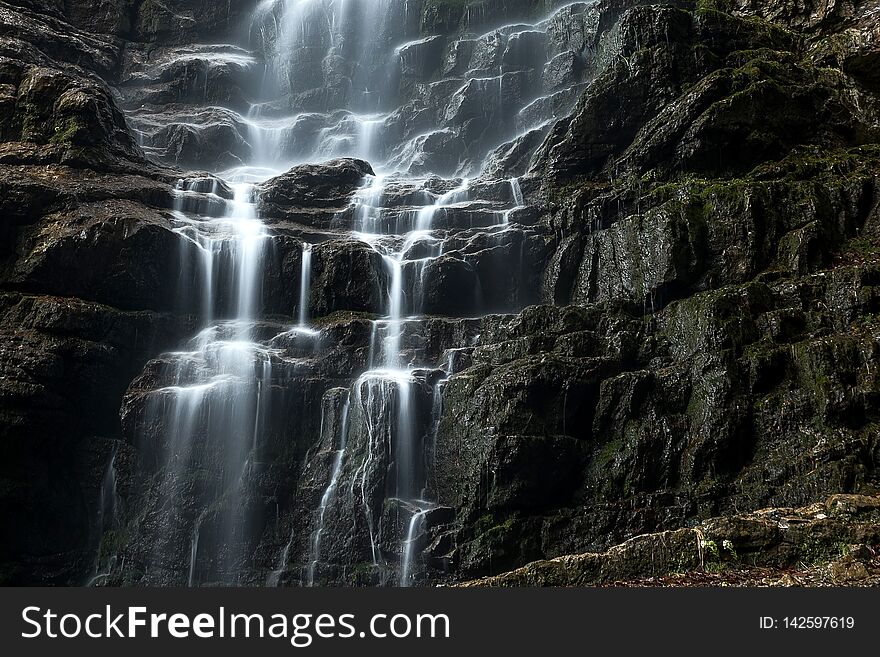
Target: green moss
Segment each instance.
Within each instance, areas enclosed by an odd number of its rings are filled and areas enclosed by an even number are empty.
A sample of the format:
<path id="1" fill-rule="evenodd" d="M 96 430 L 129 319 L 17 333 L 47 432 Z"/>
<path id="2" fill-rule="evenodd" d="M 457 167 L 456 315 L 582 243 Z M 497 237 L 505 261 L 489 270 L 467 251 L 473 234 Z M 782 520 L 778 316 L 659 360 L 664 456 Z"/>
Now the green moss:
<path id="1" fill-rule="evenodd" d="M 872 258 L 876 256 L 880 256 L 880 240 L 872 237 L 857 237 L 847 242 L 842 252 L 866 258 Z"/>
<path id="2" fill-rule="evenodd" d="M 772 42 L 785 42 L 786 39 L 790 39 L 800 41 L 801 38 L 799 34 L 774 22 L 769 21 L 758 16 L 746 16 L 741 19 L 753 28 L 762 32 L 764 36 Z"/>
<path id="3" fill-rule="evenodd" d="M 735 32 L 743 31 L 747 28 L 750 32 L 768 42 L 793 45 L 799 42 L 801 38 L 799 34 L 778 24 L 755 15 L 732 15 L 736 8 L 735 0 L 698 0 L 694 9 L 694 15 L 720 23 L 729 23 Z"/>
<path id="4" fill-rule="evenodd" d="M 837 178 L 852 178 L 868 175 L 874 176 L 880 169 L 880 145 L 870 144 L 848 149 L 829 150 L 816 147 L 806 147 L 795 150 L 779 162 L 767 163 L 758 166 L 749 174 L 749 178 L 755 180 L 809 180 Z"/>
<path id="5" fill-rule="evenodd" d="M 31 114 L 26 112 L 21 119 L 20 141 L 29 142 L 36 140 L 34 139 L 39 136 L 40 131 L 38 128 L 40 122 L 38 118 Z"/>
<path id="6" fill-rule="evenodd" d="M 475 533 L 481 541 L 486 542 L 490 545 L 498 545 L 503 542 L 510 532 L 514 530 L 516 525 L 516 518 L 510 517 L 500 522 L 491 514 L 483 514 L 474 525 Z"/>
<path id="7" fill-rule="evenodd" d="M 700 544 L 705 559 L 712 560 L 716 560 L 720 559 L 720 549 L 715 541 L 708 539 L 701 539 Z"/>
<path id="8" fill-rule="evenodd" d="M 371 576 L 377 568 L 372 562 L 365 561 L 363 562 L 358 562 L 351 567 L 350 573 L 355 578 L 363 578 Z"/>
<path id="9" fill-rule="evenodd" d="M 512 531 L 515 525 L 515 521 L 513 518 L 509 518 L 504 521 L 491 527 L 486 533 L 488 535 L 496 535 L 501 537 Z"/>
<path id="10" fill-rule="evenodd" d="M 603 445 L 595 457 L 595 462 L 597 466 L 604 467 L 611 463 L 615 457 L 622 451 L 624 444 L 622 439 L 617 439 Z"/>
<path id="11" fill-rule="evenodd" d="M 841 556 L 841 542 L 827 543 L 818 538 L 813 538 L 801 544 L 796 547 L 797 559 L 800 563 L 806 566 L 811 566 L 816 565 L 833 560 Z"/>
<path id="12" fill-rule="evenodd" d="M 827 150 L 817 147 L 799 147 L 779 161 L 763 163 L 741 178 L 720 179 L 706 179 L 687 174 L 674 180 L 653 184 L 641 179 L 638 184 L 647 188 L 644 196 L 653 205 L 671 201 L 678 201 L 693 211 L 709 212 L 712 205 L 722 205 L 736 210 L 745 201 L 748 192 L 779 183 L 794 184 L 803 182 L 803 189 L 795 189 L 799 193 L 808 193 L 815 187 L 826 187 L 830 184 L 840 184 L 841 180 L 855 180 L 874 177 L 880 173 L 880 145 L 870 144 L 848 149 Z"/>
<path id="13" fill-rule="evenodd" d="M 71 147 L 75 145 L 78 135 L 83 127 L 74 120 L 70 118 L 55 126 L 54 133 L 49 139 L 49 143 L 56 145 Z"/>
<path id="14" fill-rule="evenodd" d="M 316 319 L 312 323 L 312 327 L 318 329 L 328 328 L 335 325 L 344 324 L 360 320 L 370 321 L 378 318 L 378 315 L 364 312 L 348 311 L 339 311 Z"/>
<path id="15" fill-rule="evenodd" d="M 734 10 L 735 6 L 733 0 L 698 0 L 696 4 L 695 10 L 699 12 L 712 11 L 722 12 L 728 14 Z"/>

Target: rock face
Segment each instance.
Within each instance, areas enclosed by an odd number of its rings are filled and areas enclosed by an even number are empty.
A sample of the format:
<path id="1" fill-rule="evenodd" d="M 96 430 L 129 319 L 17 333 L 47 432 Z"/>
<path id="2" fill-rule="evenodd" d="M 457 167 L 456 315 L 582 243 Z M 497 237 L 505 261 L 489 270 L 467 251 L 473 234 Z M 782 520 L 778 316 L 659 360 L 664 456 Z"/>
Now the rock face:
<path id="1" fill-rule="evenodd" d="M 880 92 L 876 0 L 663 2 L 385 1 L 374 15 L 354 1 L 349 20 L 299 33 L 277 4 L 249 2 L 118 0 L 46 2 L 0 1 L 0 507 L 0 582 L 7 584 L 128 584 L 369 585 L 476 581 L 480 585 L 605 584 L 692 571 L 751 582 L 740 566 L 781 569 L 810 557 L 820 584 L 874 581 L 880 423 Z M 228 454 L 210 438 L 244 418 L 257 438 L 232 490 Z M 175 392 L 215 371 L 249 379 L 234 396 L 190 386 L 214 405 L 184 406 Z M 252 190 L 196 169 L 245 171 L 283 169 Z M 175 437 L 185 439 L 193 467 L 177 473 L 168 458 Z M 254 365 L 222 360 L 245 341 L 259 346 Z M 845 557 L 831 553 L 843 543 L 857 546 Z M 225 219 L 253 211 L 235 228 Z"/>

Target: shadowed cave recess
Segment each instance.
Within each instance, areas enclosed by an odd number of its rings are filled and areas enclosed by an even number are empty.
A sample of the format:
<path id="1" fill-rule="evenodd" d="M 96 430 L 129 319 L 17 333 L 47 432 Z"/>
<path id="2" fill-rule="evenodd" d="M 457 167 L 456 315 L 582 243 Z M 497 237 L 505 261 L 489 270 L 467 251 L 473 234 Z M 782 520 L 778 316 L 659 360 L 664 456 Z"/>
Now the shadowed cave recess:
<path id="1" fill-rule="evenodd" d="M 880 542 L 880 179 L 880 1 L 263 0 L 259 2 L 122 0 L 0 1 L 0 511 L 0 583 L 105 586 L 423 586 L 480 580 L 487 584 L 582 584 L 629 579 L 724 565 L 791 567 L 840 556 L 841 545 L 865 547 L 865 580 L 880 573 L 874 550 Z"/>

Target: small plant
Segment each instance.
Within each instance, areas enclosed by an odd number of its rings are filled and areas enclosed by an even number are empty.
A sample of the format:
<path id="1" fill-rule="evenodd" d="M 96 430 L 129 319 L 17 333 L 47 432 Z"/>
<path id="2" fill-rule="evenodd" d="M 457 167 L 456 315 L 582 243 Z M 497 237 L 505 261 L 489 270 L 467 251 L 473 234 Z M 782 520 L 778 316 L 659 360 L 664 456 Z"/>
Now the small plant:
<path id="1" fill-rule="evenodd" d="M 703 553 L 716 561 L 720 559 L 720 552 L 717 543 L 710 539 L 706 539 L 702 538 L 700 542 L 700 546 Z"/>
<path id="2" fill-rule="evenodd" d="M 722 549 L 726 552 L 730 554 L 734 559 L 738 559 L 738 556 L 736 550 L 732 541 L 728 539 L 722 540 Z"/>

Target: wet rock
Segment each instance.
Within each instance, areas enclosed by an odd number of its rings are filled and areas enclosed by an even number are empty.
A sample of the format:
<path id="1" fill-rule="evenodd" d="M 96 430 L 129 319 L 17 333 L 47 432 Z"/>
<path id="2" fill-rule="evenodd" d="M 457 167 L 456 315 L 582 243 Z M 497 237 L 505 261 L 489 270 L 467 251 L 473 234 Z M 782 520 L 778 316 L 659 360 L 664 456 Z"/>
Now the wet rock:
<path id="1" fill-rule="evenodd" d="M 718 12 L 696 12 L 692 14 L 675 8 L 638 7 L 627 12 L 601 42 L 596 61 L 592 65 L 596 75 L 571 120 L 557 123 L 536 158 L 533 169 L 554 175 L 553 168 L 588 175 L 599 173 L 619 152 L 619 144 L 630 144 L 645 124 L 665 110 L 668 114 L 658 126 L 669 123 L 673 102 L 708 102 L 697 91 L 683 95 L 686 85 L 691 85 L 719 67 L 723 58 L 733 52 L 763 48 L 796 49 L 796 41 L 790 33 L 774 26 L 768 28 Z M 773 91 L 779 90 L 778 102 L 792 94 L 769 82 L 749 87 L 756 100 L 760 98 L 772 105 Z M 712 45 L 695 59 L 689 44 L 694 37 Z M 680 118 L 687 122 L 688 111 L 699 111 L 699 107 L 680 110 Z M 710 77 L 702 82 L 710 88 L 720 81 Z M 590 141 L 585 142 L 574 135 L 591 135 Z M 756 71 L 744 67 L 740 80 L 748 77 L 747 71 Z M 755 129 L 748 134 L 757 139 L 761 133 Z M 713 106 L 714 111 L 721 111 L 727 104 Z M 757 72 L 757 80 L 768 75 Z M 736 112 L 741 119 L 744 112 Z"/>
<path id="2" fill-rule="evenodd" d="M 826 30 L 840 24 L 851 21 L 871 7 L 872 0 L 832 0 L 828 2 L 819 2 L 811 0 L 801 3 L 793 3 L 782 0 L 772 0 L 768 2 L 759 2 L 755 0 L 736 0 L 723 7 L 737 15 L 758 16 L 772 22 L 807 31 Z"/>
<path id="3" fill-rule="evenodd" d="M 800 69 L 792 60 L 784 61 L 784 77 L 776 77 L 778 62 L 754 60 L 734 72 L 723 71 L 708 77 L 686 95 L 682 103 L 673 103 L 642 131 L 630 149 L 633 160 L 642 160 L 641 171 L 663 165 L 659 158 L 670 157 L 676 169 L 720 175 L 744 173 L 763 161 L 780 159 L 797 144 L 818 143 L 829 149 L 850 142 L 870 137 L 875 128 L 848 98 L 859 94 L 855 89 L 841 92 L 838 86 L 843 80 L 830 80 L 816 71 Z M 658 132 L 674 135 L 674 151 L 662 144 Z M 631 161 L 629 152 L 622 159 L 624 168 Z M 785 117 L 779 125 L 771 124 L 775 117 Z M 721 161 L 717 155 L 720 151 L 727 154 Z"/>
<path id="4" fill-rule="evenodd" d="M 438 175 L 453 176 L 457 174 L 464 164 L 463 155 L 467 150 L 467 143 L 464 136 L 460 135 L 449 129 L 443 129 L 430 132 L 416 137 L 390 160 L 404 172 L 413 175 L 437 174 Z M 477 121 L 478 126 L 483 125 L 481 121 Z"/>
<path id="5" fill-rule="evenodd" d="M 579 81 L 581 74 L 583 64 L 579 56 L 575 53 L 571 51 L 567 51 L 556 56 L 545 65 L 543 73 L 543 80 L 544 90 L 549 92 L 572 85 Z"/>
<path id="6" fill-rule="evenodd" d="M 550 127 L 542 127 L 530 130 L 512 141 L 500 146 L 487 156 L 483 171 L 484 175 L 491 177 L 515 177 L 523 175 L 527 172 L 531 159 L 543 141 Z"/>
<path id="7" fill-rule="evenodd" d="M 851 186 L 841 181 L 831 182 L 828 195 L 824 184 L 802 186 L 820 172 L 813 168 L 803 179 L 796 173 L 792 179 L 773 182 L 739 180 L 714 187 L 707 197 L 705 205 L 683 205 L 673 199 L 639 213 L 621 204 L 606 206 L 603 198 L 594 200 L 582 216 L 587 223 L 606 228 L 567 244 L 558 254 L 560 258 L 575 258 L 580 263 L 578 272 L 557 272 L 555 284 L 567 284 L 567 275 L 573 278 L 577 297 L 583 300 L 628 299 L 638 307 L 657 309 L 670 300 L 706 286 L 716 287 L 733 282 L 742 282 L 756 275 L 758 270 L 771 265 L 800 273 L 821 266 L 827 256 L 825 246 L 810 239 L 812 229 L 821 230 L 829 246 L 854 234 L 869 219 L 874 178 L 870 165 L 855 176 L 862 180 Z M 758 221 L 767 241 L 745 242 L 731 249 L 728 236 L 740 220 L 746 233 L 756 234 Z M 639 246 L 625 247 L 624 243 L 635 235 L 653 234 L 652 243 L 658 246 L 649 253 L 642 253 Z M 800 167 L 801 154 L 793 154 L 772 170 L 781 171 L 787 166 Z M 799 210 L 789 213 L 787 208 L 812 206 L 830 209 L 804 214 Z M 692 187 L 687 195 L 692 201 L 700 194 Z M 621 253 L 627 253 L 624 267 L 617 267 Z M 802 153 L 816 152 L 806 148 Z"/>
<path id="8" fill-rule="evenodd" d="M 249 107 L 247 96 L 255 91 L 253 79 L 259 69 L 259 62 L 250 52 L 231 46 L 192 46 L 161 49 L 131 46 L 126 51 L 125 69 L 120 87 L 125 97 L 125 106 L 134 109 L 149 105 L 156 106 L 182 103 L 191 104 L 212 104 L 245 110 Z"/>
<path id="9" fill-rule="evenodd" d="M 420 274 L 420 283 L 422 298 L 422 312 L 431 315 L 466 316 L 475 313 L 479 307 L 479 286 L 478 277 L 473 267 L 466 262 L 456 258 L 444 257 L 430 261 Z"/>
<path id="10" fill-rule="evenodd" d="M 105 34 L 123 37 L 132 36 L 136 23 L 136 14 L 139 3 L 135 0 L 97 0 L 97 2 L 84 2 L 80 0 L 63 0 L 58 4 L 62 5 L 63 14 L 70 23 L 80 28 L 96 34 Z"/>
<path id="11" fill-rule="evenodd" d="M 578 83 L 536 98 L 527 104 L 518 111 L 514 119 L 517 130 L 528 131 L 535 129 L 550 129 L 556 119 L 561 119 L 569 113 L 571 108 L 587 87 L 587 83 Z"/>
<path id="12" fill-rule="evenodd" d="M 209 162 L 218 167 L 230 167 L 240 163 L 252 153 L 252 147 L 243 136 L 247 133 L 246 125 L 236 113 L 222 108 L 188 109 L 176 110 L 172 105 L 163 111 L 140 114 L 131 123 L 140 134 L 143 146 L 151 156 L 171 164 L 196 167 L 200 163 Z"/>
<path id="13" fill-rule="evenodd" d="M 0 331 L 3 335 L 0 395 L 4 401 L 0 414 L 4 449 L 3 476 L 9 488 L 2 498 L 2 514 L 19 530 L 4 532 L 3 583 L 83 584 L 93 575 L 93 547 L 90 527 L 100 505 L 98 488 L 107 464 L 108 450 L 101 447 L 100 436 L 119 437 L 118 404 L 129 381 L 156 349 L 164 349 L 193 327 L 186 322 L 148 312 L 125 313 L 106 306 L 76 300 L 42 296 L 3 295 Z M 100 462 L 80 466 L 90 453 Z"/>
<path id="14" fill-rule="evenodd" d="M 175 4 L 173 8 L 158 0 L 145 0 L 138 5 L 136 18 L 133 27 L 135 40 L 141 41 L 178 44 L 197 41 L 209 35 L 215 40 L 231 36 L 239 32 L 251 15 L 258 0 L 249 0 L 233 3 L 216 3 L 199 0 L 183 0 Z"/>
<path id="15" fill-rule="evenodd" d="M 535 66 L 536 62 L 540 64 L 545 57 L 546 45 L 546 33 L 539 31 L 526 30 L 512 34 L 508 39 L 504 51 L 501 57 L 501 65 L 508 68 L 531 68 Z"/>
<path id="16" fill-rule="evenodd" d="M 62 19 L 59 11 L 48 11 L 44 2 L 29 2 L 15 6 L 5 2 L 0 4 L 0 49 L 6 56 L 26 64 L 46 67 L 61 64 L 74 66 L 70 72 L 82 75 L 86 71 L 94 72 L 108 79 L 112 78 L 120 60 L 120 46 L 97 33 L 78 30 Z"/>
<path id="17" fill-rule="evenodd" d="M 460 39 L 454 41 L 448 45 L 444 55 L 442 74 L 445 77 L 459 76 L 467 70 L 476 46 L 476 39 Z"/>
<path id="18" fill-rule="evenodd" d="M 348 240 L 326 242 L 314 248 L 314 275 L 311 293 L 311 312 L 318 316 L 326 315 L 337 310 L 347 310 L 359 312 L 382 313 L 381 291 L 385 288 L 386 272 L 379 254 L 367 245 L 360 242 Z"/>
<path id="19" fill-rule="evenodd" d="M 534 19 L 536 12 L 540 10 L 534 3 L 527 0 L 478 0 L 472 3 L 447 2 L 443 0 L 427 0 L 421 22 L 421 31 L 427 33 L 445 33 L 469 32 L 479 34 L 498 26 L 497 16 L 504 16 L 506 21 L 513 23 Z"/>
<path id="20" fill-rule="evenodd" d="M 453 581 L 546 561 L 497 580 L 512 583 L 604 583 L 759 555 L 770 568 L 811 557 L 802 546 L 818 545 L 824 561 L 832 545 L 875 546 L 872 497 L 841 497 L 808 513 L 781 509 L 876 485 L 877 442 L 878 176 L 873 25 L 862 22 L 871 2 L 572 3 L 538 26 L 534 1 L 431 2 L 373 38 L 380 53 L 401 42 L 400 70 L 389 74 L 379 57 L 354 62 L 347 33 L 330 49 L 327 30 L 309 30 L 277 84 L 279 97 L 243 116 L 257 90 L 261 55 L 278 37 L 270 11 L 254 23 L 250 51 L 218 45 L 244 24 L 251 3 L 156 3 L 98 2 L 0 4 L 0 210 L 0 284 L 2 415 L 9 485 L 2 507 L 25 530 L 7 538 L 10 583 L 79 583 L 112 553 L 125 560 L 105 579 L 108 584 L 296 584 L 317 583 L 363 585 L 398 584 L 407 530 L 424 507 L 402 474 L 416 473 L 434 507 L 414 529 L 417 582 Z M 206 284 L 199 247 L 182 237 L 200 214 L 220 215 L 233 193 L 210 176 L 161 169 L 142 160 L 98 74 L 119 85 L 118 99 L 149 157 L 220 169 L 259 156 L 297 162 L 304 152 L 352 152 L 427 180 L 388 178 L 377 208 L 365 208 L 371 165 L 350 159 L 297 167 L 261 187 L 260 210 L 268 230 L 253 335 L 261 344 L 258 382 L 240 390 L 271 405 L 240 500 L 215 496 L 225 469 L 201 419 L 191 438 L 199 467 L 173 483 L 181 501 L 170 513 L 161 504 L 166 418 L 145 411 L 181 382 L 175 354 L 206 320 L 197 294 Z M 399 360 L 388 365 L 387 298 L 401 237 L 416 225 L 421 207 L 460 187 L 466 174 L 469 189 L 433 212 L 430 236 L 414 240 L 402 262 L 402 316 L 426 312 L 431 317 L 401 320 Z M 129 511 L 126 540 L 97 522 L 96 504 L 111 452 Z M 863 583 L 875 576 L 868 546 L 826 564 L 833 580 Z M 420 460 L 405 453 L 393 410 L 411 400 L 408 428 Z M 235 315 L 231 281 L 216 279 L 214 313 Z M 343 436 L 348 440 L 336 497 L 325 498 Z M 366 243 L 345 234 L 368 224 L 389 234 Z M 116 42 L 67 26 L 64 19 L 139 43 Z M 305 243 L 311 244 L 310 284 L 300 299 Z M 526 173 L 522 209 L 508 178 Z M 216 397 L 211 418 L 226 422 L 224 399 Z M 776 511 L 740 516 L 761 504 Z M 294 320 L 305 301 L 307 327 Z M 215 338 L 235 336 L 225 322 Z M 313 544 L 323 521 L 323 547 Z"/>
<path id="21" fill-rule="evenodd" d="M 847 29 L 825 36 L 814 47 L 811 56 L 814 61 L 833 64 L 876 92 L 880 83 L 877 74 L 877 66 L 880 55 L 880 31 L 872 18 L 880 7 L 876 2 L 866 2 L 857 10 L 842 11 Z"/>
<path id="22" fill-rule="evenodd" d="M 12 65 L 6 68 L 3 75 L 8 95 L 5 101 L 8 112 L 0 125 L 3 140 L 27 142 L 53 147 L 59 161 L 95 162 L 106 165 L 119 158 L 137 160 L 142 157 L 127 129 L 124 118 L 117 108 L 108 90 L 96 81 L 70 75 L 54 68 Z"/>
<path id="23" fill-rule="evenodd" d="M 323 163 L 297 166 L 286 173 L 268 181 L 262 186 L 260 193 L 260 202 L 264 213 L 268 216 L 282 216 L 286 213 L 302 208 L 313 208 L 343 210 L 350 202 L 355 192 L 364 185 L 367 177 L 375 174 L 368 163 L 362 160 L 348 159 L 338 159 Z"/>
<path id="24" fill-rule="evenodd" d="M 588 174 L 600 170 L 617 149 L 616 145 L 632 139 L 641 125 L 680 94 L 676 57 L 685 56 L 683 50 L 673 45 L 659 47 L 659 40 L 672 44 L 687 37 L 691 27 L 689 14 L 671 9 L 652 11 L 644 9 L 631 11 L 615 29 L 625 38 L 637 39 L 642 49 L 636 49 L 635 44 L 625 40 L 614 63 L 592 82 L 572 120 L 566 127 L 562 121 L 555 126 L 533 165 L 535 171 L 544 168 L 566 170 L 568 176 L 578 171 Z M 563 135 L 591 135 L 587 142 Z"/>
<path id="25" fill-rule="evenodd" d="M 462 123 L 470 119 L 481 118 L 494 114 L 497 119 L 502 119 L 513 108 L 522 105 L 523 101 L 528 99 L 533 92 L 534 86 L 534 79 L 532 75 L 522 72 L 503 73 L 500 77 L 485 79 L 473 79 L 454 94 L 446 110 L 446 120 L 453 124 Z"/>
<path id="26" fill-rule="evenodd" d="M 594 6 L 590 3 L 573 3 L 569 6 L 563 7 L 559 13 L 550 20 L 547 31 L 549 43 L 556 53 L 571 51 L 578 53 L 582 52 L 595 45 L 600 23 L 602 7 Z"/>
<path id="27" fill-rule="evenodd" d="M 445 47 L 446 39 L 442 36 L 432 36 L 406 44 L 398 49 L 397 53 L 400 59 L 401 74 L 406 77 L 412 77 L 418 79 L 426 79 L 430 77 L 440 64 L 440 60 Z"/>
<path id="28" fill-rule="evenodd" d="M 81 206 L 76 213 L 61 212 L 47 217 L 37 226 L 23 233 L 20 239 L 24 251 L 7 278 L 10 283 L 20 289 L 93 300 L 128 309 L 173 309 L 177 287 L 179 239 L 156 213 L 131 202 L 120 201 Z M 88 257 L 91 265 L 88 269 L 81 268 L 82 257 Z"/>

